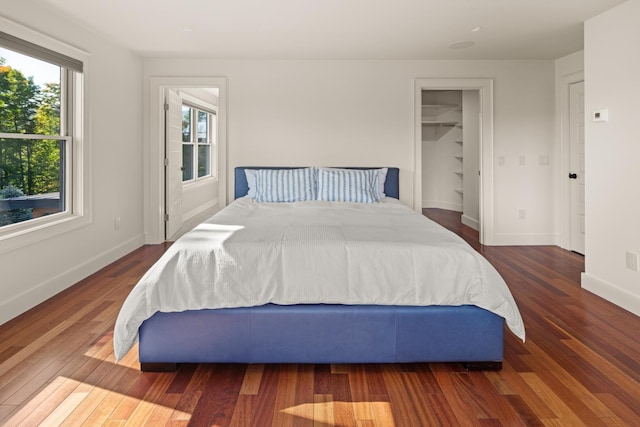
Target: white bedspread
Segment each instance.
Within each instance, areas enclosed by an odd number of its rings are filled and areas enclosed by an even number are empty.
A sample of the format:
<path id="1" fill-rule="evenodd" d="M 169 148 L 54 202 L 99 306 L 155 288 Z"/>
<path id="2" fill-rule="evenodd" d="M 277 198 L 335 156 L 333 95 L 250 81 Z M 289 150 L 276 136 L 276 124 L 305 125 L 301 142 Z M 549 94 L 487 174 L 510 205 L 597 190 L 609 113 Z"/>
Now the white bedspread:
<path id="1" fill-rule="evenodd" d="M 197 309 L 256 306 L 269 303 L 284 304 L 317 303 L 403 305 L 475 305 L 502 316 L 513 333 L 524 341 L 524 326 L 515 302 L 505 282 L 487 260 L 456 235 L 391 198 L 376 204 L 358 204 L 314 201 L 310 202 L 259 204 L 245 197 L 235 201 L 226 208 L 179 239 L 142 278 L 125 301 L 117 319 L 114 334 L 115 357 L 120 360 L 136 342 L 139 325 L 157 311 L 172 312 Z"/>

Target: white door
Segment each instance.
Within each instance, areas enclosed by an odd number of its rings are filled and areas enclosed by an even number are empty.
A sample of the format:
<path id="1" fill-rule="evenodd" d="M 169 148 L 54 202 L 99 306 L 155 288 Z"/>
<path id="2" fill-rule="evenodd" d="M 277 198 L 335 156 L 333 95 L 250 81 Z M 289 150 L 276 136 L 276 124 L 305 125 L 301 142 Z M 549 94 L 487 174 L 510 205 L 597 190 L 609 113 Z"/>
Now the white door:
<path id="1" fill-rule="evenodd" d="M 568 178 L 570 182 L 571 245 L 570 249 L 583 255 L 585 251 L 585 148 L 584 132 L 585 124 L 584 99 L 584 82 L 578 82 L 569 86 L 569 135 L 570 157 L 571 169 L 568 174 Z"/>
<path id="2" fill-rule="evenodd" d="M 182 136 L 182 99 L 176 91 L 167 88 L 165 95 L 165 213 L 165 239 L 170 241 L 182 225 Z"/>

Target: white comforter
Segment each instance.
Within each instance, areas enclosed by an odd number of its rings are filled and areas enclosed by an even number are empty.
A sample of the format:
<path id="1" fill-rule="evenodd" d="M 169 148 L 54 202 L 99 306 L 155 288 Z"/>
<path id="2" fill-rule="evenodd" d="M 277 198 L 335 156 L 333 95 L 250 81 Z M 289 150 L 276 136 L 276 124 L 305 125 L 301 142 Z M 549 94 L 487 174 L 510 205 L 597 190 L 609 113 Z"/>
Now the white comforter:
<path id="1" fill-rule="evenodd" d="M 114 334 L 114 351 L 119 361 L 136 342 L 139 325 L 157 311 L 172 312 L 197 309 L 256 306 L 268 303 L 284 304 L 317 303 L 402 305 L 475 305 L 502 316 L 513 333 L 524 340 L 525 334 L 523 322 L 509 289 L 498 273 L 486 260 L 459 237 L 392 198 L 376 204 L 313 201 L 309 202 L 259 204 L 245 197 L 235 201 L 226 208 L 179 239 L 142 278 L 125 301 L 116 322 Z"/>

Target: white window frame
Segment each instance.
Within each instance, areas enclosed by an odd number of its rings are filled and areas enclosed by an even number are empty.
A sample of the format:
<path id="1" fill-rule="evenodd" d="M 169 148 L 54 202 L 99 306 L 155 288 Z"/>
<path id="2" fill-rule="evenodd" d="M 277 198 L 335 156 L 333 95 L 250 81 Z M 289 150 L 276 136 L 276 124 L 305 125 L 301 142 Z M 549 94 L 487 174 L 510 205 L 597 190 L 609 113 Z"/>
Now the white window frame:
<path id="1" fill-rule="evenodd" d="M 182 180 L 183 186 L 193 185 L 208 180 L 217 179 L 217 169 L 216 165 L 217 159 L 217 134 L 218 126 L 217 107 L 213 106 L 203 106 L 187 97 L 183 94 L 180 95 L 183 97 L 183 107 L 187 107 L 192 109 L 191 120 L 191 142 L 182 142 L 183 145 L 190 144 L 194 147 L 191 161 L 193 168 L 193 178 L 189 180 Z M 209 144 L 200 144 L 197 140 L 197 112 L 199 111 L 207 113 L 209 118 L 208 135 Z M 209 174 L 198 178 L 198 147 L 201 145 L 209 145 L 210 169 Z M 212 123 L 215 119 L 215 135 L 212 129 Z"/>
<path id="2" fill-rule="evenodd" d="M 90 147 L 87 135 L 89 116 L 88 112 L 89 100 L 88 94 L 89 54 L 57 40 L 4 18 L 0 16 L 0 25 L 2 32 L 82 62 L 83 73 L 72 72 L 63 73 L 62 78 L 67 80 L 61 86 L 66 88 L 61 95 L 68 103 L 67 118 L 61 117 L 62 136 L 24 135 L 28 138 L 65 140 L 66 148 L 65 165 L 66 171 L 65 211 L 11 225 L 0 227 L 0 254 L 50 238 L 90 224 L 92 220 L 90 208 L 91 204 L 89 167 L 90 161 Z M 3 134 L 7 136 L 15 137 L 15 134 Z"/>
<path id="3" fill-rule="evenodd" d="M 219 107 L 189 94 L 183 92 L 179 92 L 182 99 L 182 105 L 197 110 L 203 111 L 210 114 L 210 120 L 212 119 L 211 114 L 215 122 L 215 133 L 212 132 L 211 121 L 209 124 L 209 139 L 211 142 L 209 145 L 211 164 L 209 175 L 198 178 L 197 167 L 197 157 L 194 156 L 194 179 L 186 181 L 182 181 L 182 186 L 193 186 L 208 180 L 220 180 L 218 175 L 219 169 L 218 159 L 220 158 L 220 147 L 219 140 L 224 133 L 223 125 L 220 121 L 219 111 Z M 192 130 L 192 139 L 197 138 Z M 195 141 L 194 146 L 197 150 L 198 145 Z"/>

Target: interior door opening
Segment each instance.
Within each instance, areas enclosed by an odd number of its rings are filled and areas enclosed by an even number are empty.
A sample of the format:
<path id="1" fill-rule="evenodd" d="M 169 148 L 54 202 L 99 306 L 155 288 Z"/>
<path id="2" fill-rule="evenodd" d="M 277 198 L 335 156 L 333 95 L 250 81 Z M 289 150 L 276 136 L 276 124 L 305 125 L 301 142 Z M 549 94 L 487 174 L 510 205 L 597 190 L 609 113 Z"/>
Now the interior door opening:
<path id="1" fill-rule="evenodd" d="M 464 223 L 478 230 L 480 243 L 484 245 L 494 245 L 493 172 L 493 79 L 415 79 L 415 158 L 414 209 L 420 211 L 425 207 L 438 207 L 461 211 Z"/>
<path id="2" fill-rule="evenodd" d="M 145 140 L 144 172 L 145 192 L 144 210 L 145 226 L 145 243 L 150 244 L 158 244 L 165 241 L 165 221 L 166 217 L 165 188 L 165 165 L 167 161 L 165 137 L 166 128 L 165 123 L 165 96 L 167 89 L 188 89 L 209 88 L 218 90 L 217 131 L 217 196 L 211 200 L 204 197 L 195 197 L 201 204 L 195 209 L 185 209 L 183 204 L 183 223 L 186 215 L 187 222 L 181 227 L 186 229 L 190 224 L 197 225 L 199 218 L 205 219 L 218 209 L 227 205 L 227 198 L 226 117 L 227 84 L 225 77 L 187 77 L 183 76 L 173 77 L 154 76 L 149 78 L 147 105 L 149 113 L 149 120 Z M 183 191 L 183 203 L 185 198 L 195 194 L 187 194 Z"/>
<path id="3" fill-rule="evenodd" d="M 218 88 L 187 88 L 169 87 L 164 90 L 164 117 L 165 131 L 164 135 L 165 169 L 165 229 L 164 234 L 165 240 L 173 241 L 193 227 L 195 221 L 210 212 L 219 196 L 218 179 L 217 120 L 219 93 Z"/>
<path id="4" fill-rule="evenodd" d="M 479 177 L 480 168 L 479 157 L 480 124 L 479 119 L 479 90 L 422 90 L 421 96 L 422 136 L 422 208 L 437 208 L 460 212 L 462 223 L 478 231 L 480 226 L 479 192 L 480 194 Z"/>

